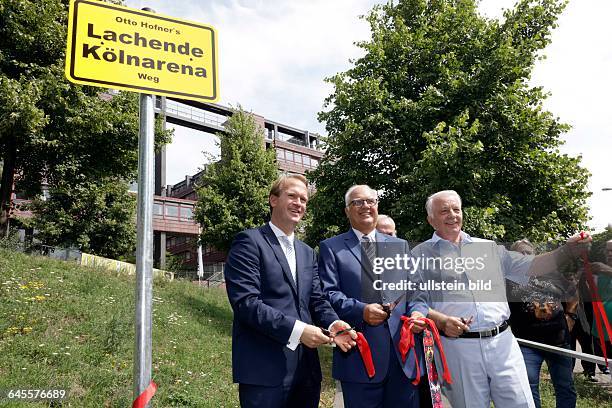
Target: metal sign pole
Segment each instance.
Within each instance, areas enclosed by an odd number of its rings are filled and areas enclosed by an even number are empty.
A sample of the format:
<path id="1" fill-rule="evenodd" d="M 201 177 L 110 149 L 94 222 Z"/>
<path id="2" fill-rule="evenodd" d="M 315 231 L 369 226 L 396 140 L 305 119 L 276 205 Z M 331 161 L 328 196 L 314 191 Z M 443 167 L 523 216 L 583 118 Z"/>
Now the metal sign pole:
<path id="1" fill-rule="evenodd" d="M 154 180 L 154 95 L 140 94 L 140 120 L 139 143 L 138 178 L 137 221 L 136 279 L 135 347 L 134 360 L 134 395 L 135 399 L 147 388 L 151 380 L 152 354 L 152 277 L 153 255 L 153 230 L 152 226 L 153 212 Z M 145 406 L 150 407 L 150 403 Z"/>

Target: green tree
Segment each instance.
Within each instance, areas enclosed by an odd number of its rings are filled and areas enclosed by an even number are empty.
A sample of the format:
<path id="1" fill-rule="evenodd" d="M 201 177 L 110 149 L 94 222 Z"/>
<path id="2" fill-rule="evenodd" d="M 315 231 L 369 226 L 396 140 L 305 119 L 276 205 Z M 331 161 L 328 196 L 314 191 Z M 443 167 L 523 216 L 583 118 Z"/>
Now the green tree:
<path id="1" fill-rule="evenodd" d="M 485 18 L 478 13 L 476 0 L 402 0 L 377 7 L 366 17 L 371 27 L 371 40 L 357 44 L 366 52 L 349 70 L 327 80 L 335 87 L 318 118 L 326 123 L 328 134 L 326 155 L 311 177 L 318 187 L 310 206 L 314 219 L 308 232 L 308 241 L 312 243 L 348 227 L 343 212 L 342 194 L 353 183 L 366 183 L 381 191 L 380 210 L 395 217 L 401 236 L 414 240 L 427 239 L 432 231 L 426 221 L 424 203 L 428 195 L 442 189 L 456 189 L 463 198 L 466 232 L 494 239 L 513 240 L 527 235 L 537 240 L 557 239 L 582 227 L 587 219 L 586 199 L 590 194 L 586 189 L 589 173 L 580 166 L 580 159 L 559 153 L 561 135 L 570 128 L 542 107 L 547 94 L 542 88 L 528 85 L 532 70 L 550 39 L 550 34 L 566 2 L 557 0 L 521 0 L 499 20 Z"/>
<path id="2" fill-rule="evenodd" d="M 83 251 L 110 258 L 118 258 L 134 250 L 136 238 L 135 212 L 136 206 L 136 196 L 128 191 L 128 185 L 121 180 L 106 179 L 89 182 L 85 181 L 76 185 L 64 182 L 50 191 L 50 197 L 45 201 L 38 199 L 33 202 L 32 209 L 37 214 L 32 225 L 39 231 L 37 236 L 44 244 L 79 248 Z"/>
<path id="3" fill-rule="evenodd" d="M 606 263 L 607 261 L 607 242 L 612 240 L 612 227 L 608 226 L 604 231 L 593 235 L 593 242 L 589 254 L 590 261 L 594 261 Z"/>
<path id="4" fill-rule="evenodd" d="M 106 180 L 134 180 L 137 168 L 138 96 L 131 93 L 108 93 L 103 89 L 71 84 L 64 78 L 64 69 L 68 0 L 3 0 L 0 4 L 0 156 L 3 160 L 2 183 L 0 187 L 0 232 L 6 230 L 11 191 L 15 182 L 15 189 L 31 197 L 40 194 L 43 182 L 48 184 L 51 192 L 67 191 L 66 185 L 74 188 L 83 183 L 92 186 L 92 181 L 98 181 L 97 186 L 88 191 L 104 191 Z M 158 145 L 168 141 L 171 133 L 158 131 L 156 135 Z M 78 231 L 65 230 L 66 236 L 79 235 Z M 79 200 L 76 195 L 71 200 Z"/>
<path id="5" fill-rule="evenodd" d="M 270 187 L 277 175 L 274 150 L 266 150 L 262 128 L 257 125 L 252 115 L 244 111 L 239 107 L 225 124 L 226 133 L 218 133 L 221 158 L 218 162 L 209 164 L 200 182 L 195 217 L 202 227 L 201 239 L 203 243 L 224 251 L 228 250 L 235 235 L 242 230 L 261 225 L 269 212 L 268 205 L 268 198 Z"/>

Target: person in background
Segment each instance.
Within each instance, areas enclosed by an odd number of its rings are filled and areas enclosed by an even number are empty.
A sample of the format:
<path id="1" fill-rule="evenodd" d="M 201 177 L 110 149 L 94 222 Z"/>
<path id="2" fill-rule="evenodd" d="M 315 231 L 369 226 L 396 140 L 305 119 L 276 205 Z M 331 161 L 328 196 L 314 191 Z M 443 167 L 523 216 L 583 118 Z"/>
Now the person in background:
<path id="1" fill-rule="evenodd" d="M 606 243 L 606 265 L 603 265 L 605 271 L 598 271 L 596 267 L 596 263 L 592 263 L 593 273 L 599 275 L 595 277 L 599 295 L 602 301 L 604 309 L 608 319 L 612 319 L 612 239 Z M 592 328 L 591 332 L 593 336 L 594 348 L 595 355 L 603 356 L 603 352 L 600 341 L 600 335 L 597 330 L 595 319 L 593 319 Z M 607 357 L 610 361 L 612 358 L 612 338 L 610 340 L 604 326 L 604 337 Z M 610 374 L 610 368 L 603 365 L 597 365 L 603 374 Z"/>
<path id="2" fill-rule="evenodd" d="M 518 285 L 508 280 L 510 314 L 510 325 L 515 336 L 519 338 L 568 349 L 570 348 L 570 332 L 574 325 L 577 318 L 576 311 L 577 303 L 575 286 L 559 274 L 551 276 L 532 277 L 527 285 Z M 574 408 L 576 404 L 576 393 L 573 380 L 573 366 L 571 358 L 553 353 L 521 345 L 520 348 L 526 365 L 528 378 L 536 408 L 541 408 L 539 388 L 542 363 L 546 362 L 555 391 L 556 403 L 556 408 Z M 535 248 L 528 240 L 524 239 L 513 243 L 509 250 L 530 256 L 535 255 Z"/>
<path id="3" fill-rule="evenodd" d="M 376 230 L 381 233 L 394 237 L 397 237 L 396 226 L 394 221 L 389 215 L 379 214 L 378 219 L 376 226 Z"/>

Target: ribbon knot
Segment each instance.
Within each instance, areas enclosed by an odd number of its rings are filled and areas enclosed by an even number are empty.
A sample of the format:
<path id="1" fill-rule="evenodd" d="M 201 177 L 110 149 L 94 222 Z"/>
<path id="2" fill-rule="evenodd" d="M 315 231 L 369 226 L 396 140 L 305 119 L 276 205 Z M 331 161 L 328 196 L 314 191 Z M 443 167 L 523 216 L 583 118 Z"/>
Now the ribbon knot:
<path id="1" fill-rule="evenodd" d="M 412 381 L 413 385 L 418 385 L 420 381 L 420 369 L 415 344 L 415 337 L 412 329 L 414 326 L 414 321 L 417 320 L 424 321 L 426 325 L 425 331 L 431 331 L 434 339 L 434 343 L 438 348 L 442 362 L 443 368 L 443 378 L 448 384 L 452 384 L 451 374 L 448 368 L 439 332 L 434 322 L 430 319 L 424 317 L 417 319 L 405 316 L 401 316 L 402 324 L 400 335 L 400 340 L 398 346 L 400 354 L 404 363 L 410 350 L 412 349 L 414 357 L 416 369 L 416 378 Z"/>

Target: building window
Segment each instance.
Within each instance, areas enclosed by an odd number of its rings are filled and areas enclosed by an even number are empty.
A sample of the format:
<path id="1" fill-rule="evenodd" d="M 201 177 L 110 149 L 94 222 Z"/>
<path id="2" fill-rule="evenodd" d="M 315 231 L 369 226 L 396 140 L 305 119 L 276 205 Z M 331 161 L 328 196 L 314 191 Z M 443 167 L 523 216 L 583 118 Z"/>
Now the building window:
<path id="1" fill-rule="evenodd" d="M 165 216 L 170 217 L 178 217 L 179 215 L 179 211 L 178 206 L 174 205 L 166 204 L 165 207 Z"/>
<path id="2" fill-rule="evenodd" d="M 154 215 L 162 216 L 163 214 L 163 205 L 158 203 L 154 203 L 154 206 L 153 211 Z"/>
<path id="3" fill-rule="evenodd" d="M 181 219 L 183 219 L 188 220 L 192 218 L 193 214 L 193 212 L 191 208 L 189 207 L 181 207 L 180 210 L 181 215 Z"/>

